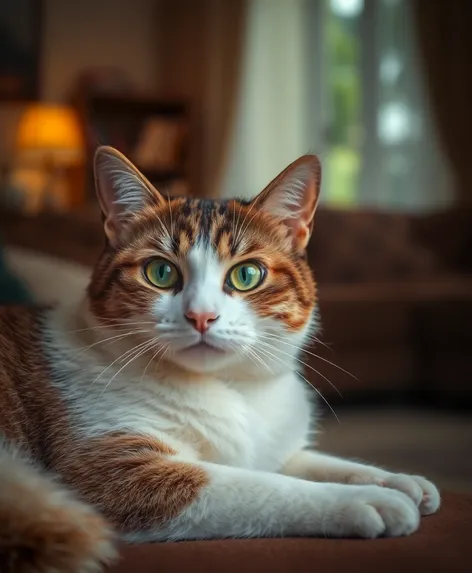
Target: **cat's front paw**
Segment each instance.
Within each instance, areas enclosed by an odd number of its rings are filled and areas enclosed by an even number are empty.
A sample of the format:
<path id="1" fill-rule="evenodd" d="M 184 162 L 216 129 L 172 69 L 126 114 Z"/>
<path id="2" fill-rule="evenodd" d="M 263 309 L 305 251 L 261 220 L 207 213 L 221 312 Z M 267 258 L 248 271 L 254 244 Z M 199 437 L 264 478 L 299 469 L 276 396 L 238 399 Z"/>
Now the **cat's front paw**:
<path id="1" fill-rule="evenodd" d="M 421 476 L 401 474 L 392 474 L 381 480 L 381 484 L 385 487 L 397 490 L 402 492 L 409 496 L 416 504 L 419 508 L 421 515 L 428 515 L 437 511 L 440 505 L 440 494 L 437 488 L 433 483 Z"/>
<path id="2" fill-rule="evenodd" d="M 331 517 L 331 527 L 325 527 L 332 535 L 345 537 L 353 536 L 367 538 L 374 538 L 382 536 L 402 536 L 411 534 L 418 528 L 420 515 L 416 506 L 409 497 L 398 491 L 376 486 L 360 486 L 351 488 L 336 499 Z"/>
<path id="3" fill-rule="evenodd" d="M 433 483 L 421 476 L 403 474 L 387 473 L 386 472 L 380 473 L 376 470 L 367 469 L 366 471 L 360 471 L 354 474 L 350 475 L 346 481 L 351 484 L 362 485 L 372 484 L 400 491 L 404 493 L 414 501 L 419 508 L 421 515 L 428 515 L 436 512 L 440 505 L 440 494 L 437 487 Z"/>

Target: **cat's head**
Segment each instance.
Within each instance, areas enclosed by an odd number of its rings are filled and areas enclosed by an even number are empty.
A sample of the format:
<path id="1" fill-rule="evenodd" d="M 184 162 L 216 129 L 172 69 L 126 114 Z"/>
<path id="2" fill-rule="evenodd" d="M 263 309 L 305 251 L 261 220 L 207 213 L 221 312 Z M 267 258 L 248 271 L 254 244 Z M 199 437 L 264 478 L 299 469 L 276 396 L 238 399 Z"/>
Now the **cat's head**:
<path id="1" fill-rule="evenodd" d="M 311 155 L 301 157 L 287 168 L 251 201 L 227 200 L 220 201 L 170 197 L 160 192 L 119 152 L 109 147 L 100 147 L 94 157 L 97 192 L 103 213 L 107 246 L 95 269 L 89 291 L 90 309 L 103 324 L 133 324 L 143 342 L 149 341 L 148 356 L 161 349 L 167 360 L 194 372 L 209 372 L 233 367 L 282 369 L 304 340 L 312 325 L 316 298 L 315 283 L 305 259 L 305 251 L 311 232 L 319 194 L 321 171 L 318 159 Z"/>

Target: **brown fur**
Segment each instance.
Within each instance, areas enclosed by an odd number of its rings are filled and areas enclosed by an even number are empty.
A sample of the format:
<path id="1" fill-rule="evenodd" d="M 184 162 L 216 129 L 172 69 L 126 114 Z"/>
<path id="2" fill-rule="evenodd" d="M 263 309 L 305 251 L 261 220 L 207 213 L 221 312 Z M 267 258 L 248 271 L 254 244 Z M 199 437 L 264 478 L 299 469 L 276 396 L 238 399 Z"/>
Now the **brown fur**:
<path id="1" fill-rule="evenodd" d="M 108 561 L 116 555 L 110 542 L 112 537 L 108 526 L 102 518 L 90 507 L 75 500 L 68 492 L 46 475 L 42 475 L 27 461 L 5 448 L 0 448 L 0 572 L 5 573 L 30 573 L 67 572 L 94 573 L 99 571 L 99 565 Z"/>
<path id="2" fill-rule="evenodd" d="M 60 398 L 49 384 L 49 373 L 40 342 L 44 310 L 5 307 L 0 309 L 0 437 L 5 440 L 0 449 L 0 571 L 19 573 L 47 573 L 51 571 L 89 573 L 99 570 L 99 564 L 109 561 L 114 554 L 111 531 L 103 519 L 89 507 L 77 501 L 64 488 L 47 477 L 45 472 L 68 443 L 68 428 L 66 412 Z M 27 459 L 35 461 L 34 467 Z"/>
<path id="3" fill-rule="evenodd" d="M 196 498 L 200 490 L 207 482 L 207 477 L 204 471 L 190 464 L 174 461 L 168 457 L 176 453 L 171 448 L 154 440 L 143 437 L 114 434 L 103 438 L 92 439 L 74 449 L 73 457 L 63 463 L 59 462 L 58 469 L 65 478 L 82 496 L 101 510 L 115 527 L 124 532 L 144 531 L 163 523 L 177 515 Z"/>

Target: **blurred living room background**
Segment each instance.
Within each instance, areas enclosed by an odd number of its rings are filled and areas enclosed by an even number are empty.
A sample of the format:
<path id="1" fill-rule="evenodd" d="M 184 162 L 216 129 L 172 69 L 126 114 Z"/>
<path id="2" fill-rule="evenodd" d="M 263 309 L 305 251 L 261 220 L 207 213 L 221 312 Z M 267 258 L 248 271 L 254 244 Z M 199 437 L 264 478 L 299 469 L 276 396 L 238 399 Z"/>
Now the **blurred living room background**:
<path id="1" fill-rule="evenodd" d="M 21 279 L 29 297 L 42 302 L 58 301 L 85 287 L 90 268 L 103 245 L 100 215 L 94 195 L 91 161 L 97 144 L 111 144 L 127 154 L 156 186 L 169 193 L 206 197 L 253 196 L 296 157 L 310 151 L 319 155 L 324 166 L 322 198 L 308 255 L 318 281 L 323 341 L 303 356 L 306 377 L 323 395 L 338 417 L 320 400 L 327 414 L 319 438 L 322 448 L 411 472 L 423 473 L 455 489 L 472 489 L 472 198 L 471 138 L 472 128 L 472 3 L 468 0 L 112 0 L 17 0 L 0 3 L 0 234 L 4 247 L 4 272 Z M 3 278 L 0 282 L 1 303 L 14 300 L 18 290 L 3 290 Z"/>

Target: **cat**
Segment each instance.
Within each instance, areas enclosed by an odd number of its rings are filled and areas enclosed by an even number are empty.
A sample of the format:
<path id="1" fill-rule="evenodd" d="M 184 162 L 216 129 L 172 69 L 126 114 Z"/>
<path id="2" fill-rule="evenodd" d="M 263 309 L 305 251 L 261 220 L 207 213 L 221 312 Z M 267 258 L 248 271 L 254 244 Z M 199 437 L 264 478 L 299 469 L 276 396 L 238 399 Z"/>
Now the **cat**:
<path id="1" fill-rule="evenodd" d="M 321 186 L 321 166 L 316 156 L 308 155 L 296 160 L 251 201 L 194 199 L 166 196 L 153 187 L 132 163 L 112 147 L 99 147 L 94 162 L 97 195 L 103 214 L 106 243 L 82 302 L 53 308 L 5 307 L 0 314 L 0 563 L 3 571 L 93 573 L 115 558 L 115 537 L 129 542 L 236 537 L 289 536 L 375 537 L 409 535 L 417 529 L 421 516 L 437 511 L 441 500 L 437 488 L 423 477 L 400 474 L 319 453 L 312 437 L 317 411 L 304 380 L 296 373 L 300 350 L 318 330 L 316 284 L 305 258 Z"/>

